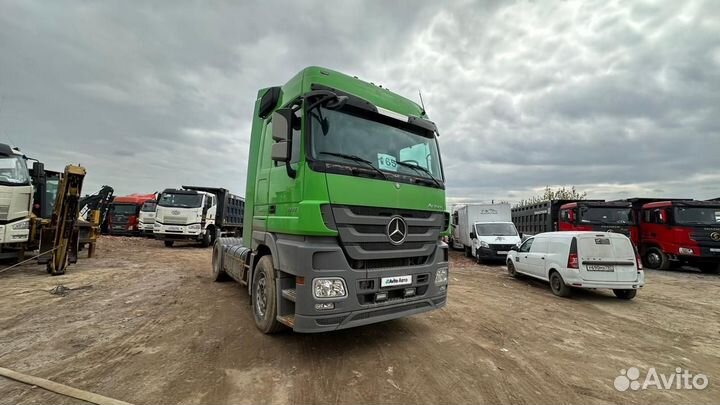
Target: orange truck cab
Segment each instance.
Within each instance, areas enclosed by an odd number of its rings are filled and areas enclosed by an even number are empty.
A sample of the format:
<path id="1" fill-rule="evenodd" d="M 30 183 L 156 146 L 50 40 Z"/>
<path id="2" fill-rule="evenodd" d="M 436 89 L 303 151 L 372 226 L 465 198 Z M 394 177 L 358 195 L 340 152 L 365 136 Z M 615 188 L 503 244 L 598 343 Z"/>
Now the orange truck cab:
<path id="1" fill-rule="evenodd" d="M 108 220 L 108 230 L 111 235 L 140 235 L 139 222 L 139 216 L 140 210 L 144 203 L 148 201 L 152 201 L 156 199 L 156 194 L 133 194 L 126 196 L 116 197 L 111 204 Z"/>

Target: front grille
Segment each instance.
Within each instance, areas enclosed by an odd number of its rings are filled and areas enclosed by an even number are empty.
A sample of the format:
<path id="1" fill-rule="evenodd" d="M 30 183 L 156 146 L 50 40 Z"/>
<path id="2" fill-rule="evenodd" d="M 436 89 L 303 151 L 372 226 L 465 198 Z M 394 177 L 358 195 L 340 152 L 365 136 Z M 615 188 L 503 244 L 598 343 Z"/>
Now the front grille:
<path id="1" fill-rule="evenodd" d="M 316 320 L 316 324 L 323 326 L 340 324 L 347 316 L 346 314 L 345 316 L 341 316 L 328 318 L 321 318 Z"/>
<path id="2" fill-rule="evenodd" d="M 111 218 L 113 224 L 127 224 L 128 222 L 128 217 L 123 215 L 113 215 Z"/>
<path id="3" fill-rule="evenodd" d="M 351 266 L 356 269 L 369 268 L 381 268 L 418 265 L 426 263 L 434 252 L 445 221 L 445 212 L 407 210 L 379 207 L 337 206 L 332 206 L 331 209 L 335 225 L 339 235 L 339 240 Z M 391 243 L 387 234 L 387 225 L 394 216 L 401 216 L 407 224 L 407 233 L 404 243 L 397 245 Z"/>
<path id="4" fill-rule="evenodd" d="M 378 310 L 361 313 L 354 316 L 352 320 L 358 320 L 367 319 L 371 318 L 390 314 L 397 313 L 409 310 L 421 308 L 431 306 L 428 302 L 423 301 L 415 303 L 396 307 L 385 308 Z"/>
<path id="5" fill-rule="evenodd" d="M 187 223 L 187 216 L 164 216 L 163 219 L 162 223 L 166 224 L 170 224 L 183 225 Z"/>
<path id="6" fill-rule="evenodd" d="M 495 251 L 508 251 L 513 247 L 517 245 L 512 244 L 490 244 L 490 248 Z"/>

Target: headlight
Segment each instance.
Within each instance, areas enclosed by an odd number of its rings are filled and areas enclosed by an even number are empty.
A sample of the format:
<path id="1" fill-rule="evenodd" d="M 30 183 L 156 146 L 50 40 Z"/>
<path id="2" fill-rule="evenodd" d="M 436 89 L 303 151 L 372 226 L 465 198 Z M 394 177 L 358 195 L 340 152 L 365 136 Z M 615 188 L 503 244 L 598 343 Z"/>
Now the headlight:
<path id="1" fill-rule="evenodd" d="M 480 241 L 480 246 L 484 248 L 489 248 L 489 244 L 485 241 Z"/>
<path id="2" fill-rule="evenodd" d="M 188 226 L 188 230 L 200 230 L 201 228 L 200 224 L 193 224 Z"/>
<path id="3" fill-rule="evenodd" d="M 694 254 L 694 250 L 690 248 L 680 247 L 679 250 L 679 254 L 690 255 Z"/>
<path id="4" fill-rule="evenodd" d="M 19 222 L 12 225 L 12 229 L 14 230 L 18 230 L 29 229 L 29 221 L 21 221 L 23 222 Z"/>
<path id="5" fill-rule="evenodd" d="M 436 271 L 435 284 L 438 285 L 442 285 L 447 284 L 448 280 L 448 268 L 446 267 L 442 267 L 444 268 L 440 268 Z"/>
<path id="6" fill-rule="evenodd" d="M 347 296 L 347 293 L 344 281 L 340 278 L 318 278 L 313 280 L 313 293 L 316 298 L 341 298 Z"/>

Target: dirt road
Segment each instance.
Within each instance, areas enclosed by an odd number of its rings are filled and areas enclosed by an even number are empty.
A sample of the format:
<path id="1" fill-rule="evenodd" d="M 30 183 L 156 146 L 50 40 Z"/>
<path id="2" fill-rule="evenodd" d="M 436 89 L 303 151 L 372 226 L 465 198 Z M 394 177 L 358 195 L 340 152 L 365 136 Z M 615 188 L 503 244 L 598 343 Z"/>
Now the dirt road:
<path id="1" fill-rule="evenodd" d="M 571 299 L 555 298 L 543 283 L 509 278 L 501 266 L 480 266 L 454 253 L 452 257 L 450 297 L 446 309 L 390 322 L 322 335 L 281 334 L 267 337 L 255 330 L 246 292 L 237 283 L 212 283 L 209 278 L 210 250 L 187 246 L 169 249 L 150 239 L 102 238 L 96 259 L 82 259 L 63 277 L 50 277 L 38 266 L 26 266 L 0 274 L 0 366 L 134 403 L 196 404 L 207 403 L 389 403 L 717 403 L 720 396 L 720 277 L 687 272 L 647 272 L 647 287 L 631 302 L 620 301 L 607 292 L 580 292 Z M 658 373 L 673 374 L 676 367 L 707 375 L 711 383 L 703 390 L 647 390 L 619 392 L 612 385 L 620 370 L 635 366 L 644 371 L 654 366 Z M 79 403 L 71 399 L 0 378 L 0 404 Z M 47 292 L 59 284 L 74 289 L 56 296 Z"/>

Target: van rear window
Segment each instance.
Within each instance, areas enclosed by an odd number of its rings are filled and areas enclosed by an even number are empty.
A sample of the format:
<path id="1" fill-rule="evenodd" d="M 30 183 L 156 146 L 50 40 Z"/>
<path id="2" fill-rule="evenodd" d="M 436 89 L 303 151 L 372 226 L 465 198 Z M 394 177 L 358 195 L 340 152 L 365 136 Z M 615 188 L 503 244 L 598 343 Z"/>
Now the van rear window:
<path id="1" fill-rule="evenodd" d="M 620 238 L 592 237 L 594 238 L 587 237 L 589 238 L 578 238 L 578 242 L 579 254 L 583 257 L 603 257 L 621 259 L 625 259 L 634 257 L 634 252 L 633 247 L 630 241 L 626 239 Z"/>

